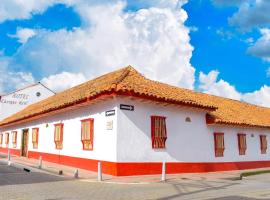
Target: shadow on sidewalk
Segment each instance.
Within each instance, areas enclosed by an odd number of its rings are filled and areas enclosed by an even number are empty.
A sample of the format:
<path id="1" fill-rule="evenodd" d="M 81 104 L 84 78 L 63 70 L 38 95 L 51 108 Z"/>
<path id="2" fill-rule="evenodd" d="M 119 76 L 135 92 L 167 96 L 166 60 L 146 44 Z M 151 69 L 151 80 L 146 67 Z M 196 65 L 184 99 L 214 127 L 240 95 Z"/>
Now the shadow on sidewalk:
<path id="1" fill-rule="evenodd" d="M 9 185 L 28 184 L 36 183 L 51 182 L 62 181 L 69 180 L 72 178 L 62 177 L 58 176 L 44 173 L 38 172 L 28 172 L 21 169 L 18 169 L 11 166 L 3 165 L 5 164 L 0 164 L 0 186 Z"/>

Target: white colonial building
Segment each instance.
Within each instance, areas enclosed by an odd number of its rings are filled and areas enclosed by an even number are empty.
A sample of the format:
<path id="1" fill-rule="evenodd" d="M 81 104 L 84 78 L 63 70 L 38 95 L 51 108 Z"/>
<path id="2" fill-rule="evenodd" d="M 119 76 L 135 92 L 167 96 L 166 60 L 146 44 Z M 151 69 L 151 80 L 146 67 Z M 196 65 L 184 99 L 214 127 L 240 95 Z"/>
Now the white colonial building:
<path id="1" fill-rule="evenodd" d="M 130 175 L 157 174 L 161 172 L 161 165 L 164 160 L 167 164 L 167 173 L 205 172 L 270 167 L 270 154 L 267 141 L 270 135 L 270 109 L 256 106 L 237 101 L 209 95 L 175 87 L 147 79 L 130 66 L 102 76 L 48 98 L 40 102 L 31 105 L 12 116 L 0 122 L 0 151 L 5 152 L 9 149 L 14 154 L 31 158 L 38 158 L 42 156 L 45 160 L 85 169 L 97 171 L 97 161 L 102 161 L 104 173 L 119 176 Z"/>

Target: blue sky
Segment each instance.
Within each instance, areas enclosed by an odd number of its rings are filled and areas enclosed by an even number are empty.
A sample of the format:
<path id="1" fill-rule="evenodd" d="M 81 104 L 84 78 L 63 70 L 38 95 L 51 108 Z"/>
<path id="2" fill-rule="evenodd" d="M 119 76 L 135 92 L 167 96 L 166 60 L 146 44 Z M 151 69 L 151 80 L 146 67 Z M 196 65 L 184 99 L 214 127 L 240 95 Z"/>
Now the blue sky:
<path id="1" fill-rule="evenodd" d="M 247 54 L 247 48 L 251 45 L 243 41 L 253 37 L 256 40 L 259 36 L 258 30 L 254 30 L 249 32 L 243 32 L 237 29 L 240 27 L 235 27 L 228 24 L 228 18 L 232 16 L 237 11 L 237 7 L 233 6 L 229 7 L 223 6 L 216 7 L 211 1 L 204 1 L 192 0 L 183 7 L 189 15 L 186 25 L 198 27 L 198 31 L 192 32 L 191 35 L 191 42 L 195 49 L 191 62 L 196 67 L 198 71 L 203 71 L 207 72 L 216 69 L 220 72 L 220 78 L 224 79 L 229 82 L 242 92 L 251 92 L 258 89 L 265 84 L 270 85 L 270 80 L 266 73 L 270 64 L 257 57 Z M 220 31 L 224 32 L 224 35 L 218 33 Z"/>
<path id="2" fill-rule="evenodd" d="M 257 1 L 253 0 L 166 0 L 127 0 L 98 1 L 88 0 L 46 0 L 38 1 L 30 0 L 26 1 L 27 6 L 20 4 L 13 0 L 5 0 L 0 6 L 0 75 L 0 92 L 4 93 L 40 80 L 49 87 L 57 91 L 71 87 L 99 75 L 127 65 L 131 64 L 148 77 L 171 84 L 212 94 L 249 102 L 265 106 L 270 106 L 270 28 L 270 14 L 266 12 L 270 5 L 266 0 Z"/>

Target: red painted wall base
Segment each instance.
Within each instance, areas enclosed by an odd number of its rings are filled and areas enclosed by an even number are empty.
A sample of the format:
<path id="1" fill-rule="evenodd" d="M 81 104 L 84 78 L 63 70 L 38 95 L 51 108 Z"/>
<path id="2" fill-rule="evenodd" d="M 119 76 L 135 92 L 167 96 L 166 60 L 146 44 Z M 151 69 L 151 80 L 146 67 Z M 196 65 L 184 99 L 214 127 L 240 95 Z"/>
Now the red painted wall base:
<path id="1" fill-rule="evenodd" d="M 13 155 L 21 156 L 20 155 L 20 150 L 19 149 L 15 149 L 9 148 L 10 149 L 10 153 Z M 0 147 L 0 152 L 4 153 L 8 153 L 8 148 Z"/>
<path id="2" fill-rule="evenodd" d="M 239 170 L 248 169 L 262 168 L 266 167 L 270 167 L 270 160 L 268 161 L 257 161 L 235 162 L 203 163 L 190 163 L 170 162 L 166 164 L 166 173 L 170 174 L 185 173 L 199 173 L 219 171 Z M 133 163 L 119 163 L 104 161 L 102 161 L 102 167 L 103 173 L 112 175 L 117 176 L 145 175 L 156 174 L 161 174 L 162 164 L 157 162 Z M 27 157 L 37 159 L 42 156 L 43 160 L 51 162 L 79 168 L 88 170 L 93 171 L 97 171 L 97 166 L 98 160 L 87 159 L 53 154 L 44 153 L 29 151 Z M 16 155 L 20 155 L 20 150 L 11 149 L 11 153 Z M 7 153 L 7 148 L 0 148 L 0 152 Z"/>

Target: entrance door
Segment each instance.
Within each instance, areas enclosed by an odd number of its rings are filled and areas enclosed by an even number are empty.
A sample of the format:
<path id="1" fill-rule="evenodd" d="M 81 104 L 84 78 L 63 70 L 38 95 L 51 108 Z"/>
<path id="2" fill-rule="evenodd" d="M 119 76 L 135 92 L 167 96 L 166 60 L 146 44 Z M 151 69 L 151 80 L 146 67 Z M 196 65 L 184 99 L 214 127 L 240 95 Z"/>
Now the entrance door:
<path id="1" fill-rule="evenodd" d="M 27 156 L 28 148 L 28 135 L 29 129 L 24 129 L 22 132 L 22 141 L 21 145 L 22 143 L 21 148 L 21 156 L 25 157 Z"/>

